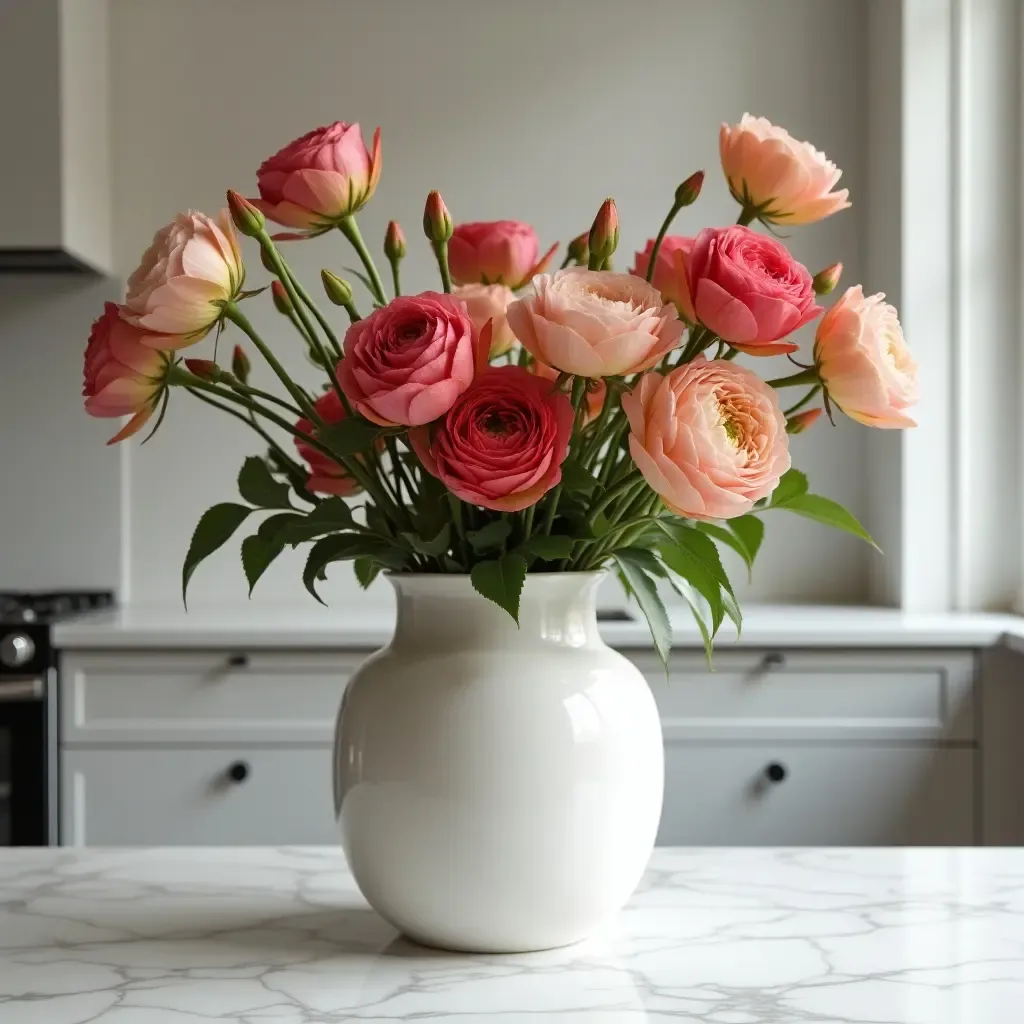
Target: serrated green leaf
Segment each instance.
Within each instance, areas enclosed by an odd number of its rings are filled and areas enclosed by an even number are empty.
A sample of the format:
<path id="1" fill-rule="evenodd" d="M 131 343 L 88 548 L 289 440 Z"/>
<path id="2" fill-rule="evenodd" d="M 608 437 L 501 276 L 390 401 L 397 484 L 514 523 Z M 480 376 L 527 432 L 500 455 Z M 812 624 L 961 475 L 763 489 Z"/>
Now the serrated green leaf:
<path id="1" fill-rule="evenodd" d="M 697 522 L 694 527 L 735 551 L 745 563 L 749 572 L 751 568 L 748 551 L 743 543 L 726 528 L 710 522 Z"/>
<path id="2" fill-rule="evenodd" d="M 523 557 L 513 553 L 496 560 L 489 560 L 477 563 L 471 570 L 470 577 L 474 589 L 484 597 L 494 602 L 506 611 L 518 625 L 519 607 L 520 599 L 527 572 L 527 563 Z"/>
<path id="3" fill-rule="evenodd" d="M 572 555 L 574 543 L 573 538 L 562 535 L 547 535 L 539 534 L 531 537 L 518 546 L 515 552 L 527 558 L 537 558 L 547 561 L 553 561 L 568 558 Z"/>
<path id="4" fill-rule="evenodd" d="M 708 604 L 712 619 L 712 636 L 717 633 L 725 614 L 725 608 L 722 596 L 722 584 L 718 576 L 724 576 L 717 550 L 710 538 L 692 528 L 676 522 L 661 520 L 658 524 L 668 539 L 659 547 L 661 557 L 667 567 L 692 585 Z M 713 561 L 717 563 L 717 569 L 708 559 L 708 547 L 713 553 Z"/>
<path id="5" fill-rule="evenodd" d="M 207 557 L 226 543 L 241 524 L 253 510 L 249 507 L 231 503 L 222 503 L 211 507 L 201 517 L 194 531 L 182 570 L 182 591 L 183 603 L 187 608 L 186 593 L 189 582 L 197 566 Z"/>
<path id="6" fill-rule="evenodd" d="M 628 554 L 631 559 L 650 575 L 659 578 L 667 578 L 669 574 L 656 555 L 652 551 L 645 548 L 631 546 L 618 550 Z"/>
<path id="7" fill-rule="evenodd" d="M 708 667 L 713 671 L 712 657 L 713 649 L 713 637 L 704 620 L 701 607 L 692 587 L 686 580 L 670 578 L 670 584 L 674 590 L 684 601 L 687 605 L 702 637 Z"/>
<path id="8" fill-rule="evenodd" d="M 561 468 L 561 484 L 565 492 L 589 493 L 601 486 L 600 481 L 574 459 L 570 457 L 563 462 Z"/>
<path id="9" fill-rule="evenodd" d="M 850 512 L 837 502 L 819 495 L 803 494 L 791 498 L 778 508 L 792 512 L 844 531 L 860 538 L 880 552 L 880 548 L 863 526 Z"/>
<path id="10" fill-rule="evenodd" d="M 284 544 L 286 535 L 288 529 L 305 522 L 306 517 L 298 513 L 277 513 L 266 518 L 260 525 L 257 531 L 260 538 L 267 543 L 272 542 L 279 538 Z"/>
<path id="11" fill-rule="evenodd" d="M 237 482 L 240 495 L 251 504 L 261 508 L 278 508 L 287 509 L 292 507 L 289 500 L 289 485 L 274 479 L 266 463 L 262 458 L 253 456 L 246 458 L 239 473 Z"/>
<path id="12" fill-rule="evenodd" d="M 338 458 L 346 458 L 370 450 L 383 430 L 380 426 L 362 418 L 354 416 L 343 419 L 339 423 L 325 425 L 317 429 L 314 436 Z"/>
<path id="13" fill-rule="evenodd" d="M 371 558 L 367 556 L 359 556 L 354 560 L 353 565 L 354 570 L 358 583 L 363 589 L 367 589 L 380 573 L 382 566 Z"/>
<path id="14" fill-rule="evenodd" d="M 475 553 L 481 554 L 497 550 L 506 542 L 512 531 L 512 527 L 508 520 L 502 519 L 497 519 L 476 530 L 467 531 L 466 536 Z"/>
<path id="15" fill-rule="evenodd" d="M 437 535 L 427 540 L 412 532 L 405 532 L 401 534 L 412 549 L 421 554 L 432 557 L 438 557 L 442 555 L 449 549 L 451 542 L 451 524 L 446 522 Z"/>
<path id="16" fill-rule="evenodd" d="M 665 667 L 667 673 L 669 656 L 671 648 L 671 627 L 666 609 L 659 595 L 654 581 L 644 570 L 641 564 L 634 559 L 632 553 L 627 550 L 615 552 L 612 556 L 626 580 L 648 622 L 655 648 Z"/>
<path id="17" fill-rule="evenodd" d="M 727 521 L 726 526 L 732 533 L 747 552 L 747 565 L 752 568 L 764 537 L 764 524 L 756 515 L 748 514 Z"/>
<path id="18" fill-rule="evenodd" d="M 284 544 L 275 539 L 269 540 L 263 537 L 258 532 L 242 540 L 241 555 L 243 567 L 249 586 L 249 594 L 250 598 L 257 582 L 269 566 L 283 550 Z"/>
<path id="19" fill-rule="evenodd" d="M 404 553 L 382 541 L 364 534 L 342 533 L 325 537 L 316 542 L 311 549 L 303 573 L 303 582 L 307 589 L 320 603 L 324 603 L 317 593 L 315 585 L 318 579 L 324 579 L 326 567 L 333 562 L 353 559 L 362 556 L 371 558 L 387 568 L 402 569 L 408 567 L 408 560 Z"/>
<path id="20" fill-rule="evenodd" d="M 348 504 L 342 497 L 332 496 L 319 503 L 306 517 L 307 521 L 328 526 L 333 529 L 351 529 L 355 524 L 351 509 Z"/>
<path id="21" fill-rule="evenodd" d="M 800 471 L 790 468 L 781 478 L 777 486 L 770 496 L 768 507 L 774 507 L 784 504 L 792 498 L 806 493 L 808 489 L 808 483 L 806 475 Z"/>

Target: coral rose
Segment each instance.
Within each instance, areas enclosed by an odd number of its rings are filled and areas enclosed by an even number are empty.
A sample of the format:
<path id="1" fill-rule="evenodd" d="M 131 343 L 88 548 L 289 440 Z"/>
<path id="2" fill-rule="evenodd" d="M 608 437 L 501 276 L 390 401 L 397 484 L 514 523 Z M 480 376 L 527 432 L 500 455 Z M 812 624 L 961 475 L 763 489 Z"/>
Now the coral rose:
<path id="1" fill-rule="evenodd" d="M 507 323 L 506 310 L 509 304 L 516 299 L 511 289 L 503 285 L 470 284 L 453 287 L 452 295 L 464 304 L 476 331 L 481 331 L 489 320 L 493 323 L 490 357 L 494 358 L 507 352 L 515 342 L 515 337 Z"/>
<path id="2" fill-rule="evenodd" d="M 831 398 L 848 416 L 864 425 L 883 428 L 914 427 L 916 423 L 904 413 L 918 401 L 917 365 L 905 342 L 896 309 L 885 302 L 881 293 L 865 297 L 860 285 L 848 289 L 837 303 L 826 313 L 817 329 L 814 352 L 818 373 Z"/>
<path id="3" fill-rule="evenodd" d="M 664 304 L 657 288 L 630 274 L 572 268 L 535 278 L 535 295 L 512 303 L 505 314 L 515 335 L 537 360 L 566 373 L 593 378 L 633 373 L 654 366 L 667 352 L 678 346 L 684 327 L 673 306 Z"/>
<path id="4" fill-rule="evenodd" d="M 256 173 L 260 197 L 249 200 L 270 219 L 282 225 L 302 229 L 312 234 L 322 233 L 363 207 L 370 199 L 377 185 L 381 170 L 380 128 L 375 131 L 372 154 L 365 146 L 359 125 L 339 121 L 316 129 L 293 141 L 262 163 Z"/>
<path id="5" fill-rule="evenodd" d="M 449 294 L 428 292 L 398 298 L 348 327 L 344 341 L 344 357 L 337 367 L 337 376 L 346 395 L 361 414 L 380 424 L 413 426 L 427 423 L 446 413 L 474 378 L 475 332 L 464 305 Z"/>
<path id="6" fill-rule="evenodd" d="M 305 487 L 312 492 L 345 497 L 355 493 L 361 488 L 358 482 L 336 461 L 300 438 L 294 438 L 295 444 L 302 459 L 308 464 L 309 472 Z M 346 414 L 337 393 L 333 390 L 322 395 L 314 404 L 314 408 L 326 425 L 333 425 L 344 419 Z M 312 421 L 301 417 L 295 424 L 296 429 L 307 435 L 312 435 L 314 430 Z"/>
<path id="7" fill-rule="evenodd" d="M 796 344 L 777 342 L 822 312 L 816 304 L 811 275 L 801 264 L 795 261 L 781 242 L 739 225 L 726 228 L 705 229 L 698 234 L 690 252 L 682 257 L 697 319 L 726 342 L 752 355 L 766 355 L 795 351 Z"/>
<path id="8" fill-rule="evenodd" d="M 178 339 L 152 336 L 122 320 L 117 304 L 107 302 L 102 315 L 93 322 L 85 353 L 83 392 L 86 412 L 93 417 L 118 417 L 131 414 L 132 418 L 107 444 L 113 444 L 137 433 L 151 417 L 166 386 L 165 379 L 169 363 L 166 352 Z"/>
<path id="9" fill-rule="evenodd" d="M 534 504 L 561 480 L 561 465 L 566 456 L 574 420 L 571 401 L 544 380 L 514 365 L 487 368 L 438 424 L 410 431 L 409 438 L 424 467 L 462 501 L 498 511 L 517 511 Z"/>
<path id="10" fill-rule="evenodd" d="M 684 258 L 692 249 L 694 238 L 682 236 L 665 236 L 660 246 L 651 282 L 660 292 L 664 300 L 675 305 L 681 317 L 692 324 L 696 320 L 686 278 Z M 635 253 L 634 265 L 630 272 L 636 276 L 646 279 L 655 239 L 649 239 L 644 251 Z"/>
<path id="11" fill-rule="evenodd" d="M 456 284 L 503 284 L 514 289 L 520 288 L 545 269 L 557 247 L 557 242 L 542 258 L 538 259 L 539 243 L 536 233 L 530 225 L 517 221 L 508 220 L 492 222 L 473 222 L 456 225 L 448 244 L 449 267 L 452 279 Z"/>
<path id="12" fill-rule="evenodd" d="M 645 374 L 631 393 L 622 395 L 622 405 L 630 423 L 630 452 L 648 483 L 670 509 L 685 517 L 702 520 L 731 518 L 747 513 L 756 501 L 771 494 L 790 465 L 785 421 L 774 389 L 746 368 L 724 360 L 709 361 L 701 356 L 663 376 L 657 373 Z"/>
<path id="13" fill-rule="evenodd" d="M 130 323 L 154 334 L 179 335 L 174 347 L 182 348 L 199 341 L 222 316 L 224 303 L 235 300 L 244 281 L 244 270 L 234 226 L 227 210 L 222 210 L 215 219 L 191 210 L 177 216 L 171 223 L 156 233 L 139 266 L 128 279 L 126 300 L 120 315 Z M 162 339 L 154 344 L 165 345 Z"/>
<path id="14" fill-rule="evenodd" d="M 596 418 L 602 410 L 607 394 L 607 386 L 603 379 L 595 379 L 590 382 L 586 395 L 586 418 L 588 422 Z M 558 371 L 544 363 L 532 359 L 528 368 L 530 372 L 548 381 L 555 382 L 559 375 Z"/>
<path id="15" fill-rule="evenodd" d="M 720 132 L 720 153 L 722 166 L 733 197 L 763 221 L 792 225 L 813 223 L 850 206 L 847 189 L 832 192 L 842 173 L 835 165 L 808 143 L 795 140 L 783 129 L 775 126 L 765 119 L 744 114 L 738 125 L 722 124 Z"/>

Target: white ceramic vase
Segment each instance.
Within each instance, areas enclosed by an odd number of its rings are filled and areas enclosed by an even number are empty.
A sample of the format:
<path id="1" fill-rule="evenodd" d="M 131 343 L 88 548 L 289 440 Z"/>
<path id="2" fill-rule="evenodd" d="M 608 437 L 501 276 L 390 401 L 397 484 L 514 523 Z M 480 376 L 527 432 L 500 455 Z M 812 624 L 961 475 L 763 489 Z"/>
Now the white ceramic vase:
<path id="1" fill-rule="evenodd" d="M 356 881 L 372 907 L 409 937 L 427 945 L 465 951 L 516 952 L 558 947 L 581 940 L 618 911 L 634 891 L 650 856 L 660 817 L 663 792 L 663 745 L 658 711 L 646 680 L 632 663 L 602 642 L 596 626 L 597 572 L 528 575 L 522 594 L 519 629 L 505 612 L 476 593 L 465 575 L 393 575 L 399 608 L 394 639 L 357 671 L 346 689 L 338 719 L 335 749 L 335 799 L 345 851 Z"/>

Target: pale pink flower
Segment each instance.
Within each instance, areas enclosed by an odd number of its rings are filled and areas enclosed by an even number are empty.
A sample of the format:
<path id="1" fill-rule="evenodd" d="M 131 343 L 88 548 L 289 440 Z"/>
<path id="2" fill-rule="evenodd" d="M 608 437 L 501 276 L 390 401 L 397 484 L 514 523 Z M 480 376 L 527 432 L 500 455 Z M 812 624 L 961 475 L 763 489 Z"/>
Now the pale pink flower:
<path id="1" fill-rule="evenodd" d="M 490 350 L 491 358 L 504 354 L 511 348 L 516 339 L 507 322 L 506 311 L 509 304 L 515 300 L 515 296 L 511 289 L 503 285 L 471 284 L 456 286 L 452 290 L 453 296 L 464 304 L 476 330 L 481 331 L 490 319 L 494 325 Z"/>
<path id="2" fill-rule="evenodd" d="M 686 277 L 684 257 L 692 250 L 694 239 L 690 237 L 666 235 L 663 239 L 658 251 L 655 268 L 651 282 L 660 292 L 665 302 L 673 302 L 682 318 L 693 324 L 696 319 Z M 655 239 L 649 239 L 643 251 L 635 254 L 634 265 L 629 272 L 636 276 L 646 278 Z"/>

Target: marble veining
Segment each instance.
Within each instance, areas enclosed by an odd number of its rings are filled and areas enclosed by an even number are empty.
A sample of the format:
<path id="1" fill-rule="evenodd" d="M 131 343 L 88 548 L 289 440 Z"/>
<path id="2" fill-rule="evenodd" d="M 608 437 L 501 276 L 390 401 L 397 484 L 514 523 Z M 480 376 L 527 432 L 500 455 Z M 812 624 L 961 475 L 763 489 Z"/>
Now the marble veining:
<path id="1" fill-rule="evenodd" d="M 498 1021 L 509 1024 L 670 1021 L 738 1024 L 1010 1024 L 1024 1013 L 1024 851 L 991 849 L 783 850 L 660 849 L 629 908 L 602 934 L 573 948 L 519 956 L 456 955 L 417 947 L 398 936 L 361 900 L 339 850 L 331 848 L 248 849 L 0 850 L 0 1023 L 5 1024 L 195 1024 L 212 1020 L 249 1024 L 316 1024 L 345 1021 Z"/>

